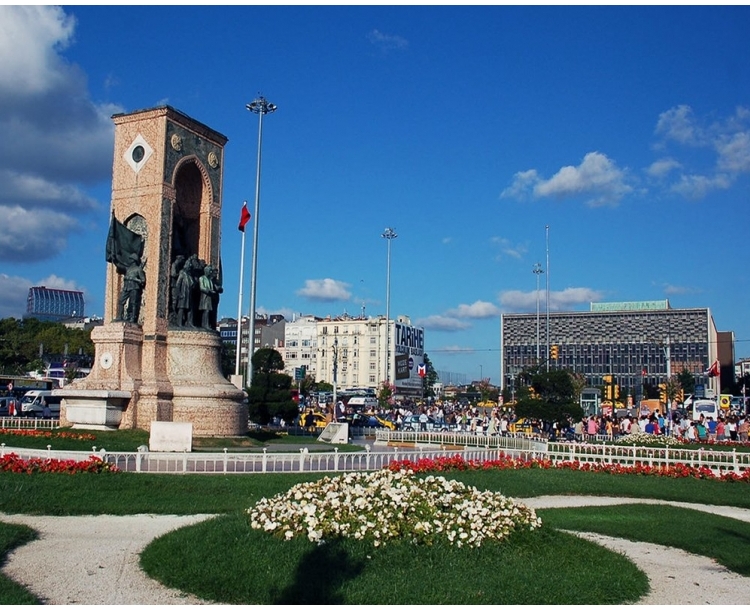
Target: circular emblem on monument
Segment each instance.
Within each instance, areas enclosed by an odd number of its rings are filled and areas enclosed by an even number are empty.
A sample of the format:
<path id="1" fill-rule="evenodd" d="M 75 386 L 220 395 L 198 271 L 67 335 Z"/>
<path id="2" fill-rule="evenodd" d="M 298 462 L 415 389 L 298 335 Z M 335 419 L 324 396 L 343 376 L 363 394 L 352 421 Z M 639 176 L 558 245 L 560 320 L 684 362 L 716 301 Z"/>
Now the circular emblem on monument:
<path id="1" fill-rule="evenodd" d="M 132 158 L 135 163 L 138 164 L 144 159 L 145 155 L 145 150 L 143 146 L 137 145 L 139 146 L 134 147 L 132 151 Z"/>
<path id="2" fill-rule="evenodd" d="M 113 358 L 111 354 L 107 352 L 102 354 L 100 358 L 100 365 L 104 370 L 111 368 L 113 362 Z"/>
<path id="3" fill-rule="evenodd" d="M 219 162 L 218 157 L 214 151 L 211 151 L 208 155 L 208 162 L 211 167 L 215 169 L 218 166 Z"/>
<path id="4" fill-rule="evenodd" d="M 173 134 L 171 137 L 170 141 L 172 148 L 176 151 L 181 151 L 182 149 L 182 137 L 177 134 Z"/>

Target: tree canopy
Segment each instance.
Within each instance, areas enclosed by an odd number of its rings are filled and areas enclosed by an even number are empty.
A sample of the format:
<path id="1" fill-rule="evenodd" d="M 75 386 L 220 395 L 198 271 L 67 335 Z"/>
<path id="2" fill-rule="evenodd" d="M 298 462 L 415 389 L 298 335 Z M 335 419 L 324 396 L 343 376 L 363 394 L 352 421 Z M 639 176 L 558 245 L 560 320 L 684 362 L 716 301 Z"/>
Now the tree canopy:
<path id="1" fill-rule="evenodd" d="M 293 381 L 292 377 L 280 372 L 284 367 L 283 358 L 277 350 L 270 348 L 261 348 L 253 354 L 251 361 L 253 368 L 252 384 L 248 390 L 249 416 L 250 420 L 265 426 L 274 417 L 280 417 L 291 423 L 298 416 L 298 407 L 292 398 L 291 391 Z"/>
<path id="2" fill-rule="evenodd" d="M 583 417 L 583 411 L 576 399 L 576 385 L 575 381 L 569 372 L 564 370 L 543 372 L 537 371 L 531 375 L 531 392 L 519 394 L 519 399 L 515 406 L 515 412 L 520 417 L 534 418 L 563 425 L 567 424 L 569 420 L 575 420 Z"/>

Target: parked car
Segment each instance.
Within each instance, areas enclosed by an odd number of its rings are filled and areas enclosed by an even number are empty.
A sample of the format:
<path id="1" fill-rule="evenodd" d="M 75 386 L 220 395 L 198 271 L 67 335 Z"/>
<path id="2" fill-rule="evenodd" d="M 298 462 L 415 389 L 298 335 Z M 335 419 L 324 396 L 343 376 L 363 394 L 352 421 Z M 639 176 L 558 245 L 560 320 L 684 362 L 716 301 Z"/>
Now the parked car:
<path id="1" fill-rule="evenodd" d="M 388 420 L 379 416 L 368 414 L 355 413 L 346 416 L 341 420 L 353 427 L 360 427 L 383 428 L 395 429 L 395 424 Z"/>
<path id="2" fill-rule="evenodd" d="M 404 418 L 402 424 L 402 430 L 415 431 L 442 432 L 450 430 L 448 426 L 444 421 L 440 421 L 428 416 L 427 421 L 423 426 L 420 420 L 420 415 L 409 415 Z"/>

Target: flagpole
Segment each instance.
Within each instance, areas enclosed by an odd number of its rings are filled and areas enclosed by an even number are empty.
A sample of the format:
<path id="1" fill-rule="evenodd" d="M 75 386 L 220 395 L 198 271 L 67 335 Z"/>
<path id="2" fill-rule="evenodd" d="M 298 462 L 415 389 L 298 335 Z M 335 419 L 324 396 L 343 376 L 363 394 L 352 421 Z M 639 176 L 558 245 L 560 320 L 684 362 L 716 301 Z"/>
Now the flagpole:
<path id="1" fill-rule="evenodd" d="M 239 284 L 238 314 L 237 321 L 237 336 L 236 347 L 235 370 L 235 375 L 240 376 L 240 363 L 242 336 L 242 312 L 243 296 L 244 272 L 245 250 L 245 234 L 244 227 L 242 227 L 241 252 Z M 245 200 L 243 207 L 248 204 Z"/>

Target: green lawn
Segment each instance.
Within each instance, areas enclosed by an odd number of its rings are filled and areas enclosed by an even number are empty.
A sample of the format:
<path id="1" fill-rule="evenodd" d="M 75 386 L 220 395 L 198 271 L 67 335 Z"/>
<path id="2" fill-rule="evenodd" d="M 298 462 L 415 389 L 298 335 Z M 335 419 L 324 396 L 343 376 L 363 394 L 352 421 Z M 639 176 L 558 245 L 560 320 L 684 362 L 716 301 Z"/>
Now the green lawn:
<path id="1" fill-rule="evenodd" d="M 545 524 L 540 531 L 515 535 L 503 543 L 486 544 L 478 550 L 437 545 L 428 548 L 395 542 L 377 550 L 352 541 L 335 541 L 319 546 L 302 539 L 285 542 L 249 528 L 243 512 L 258 500 L 315 477 L 304 474 L 224 475 L 158 475 L 129 473 L 21 475 L 0 472 L 0 512 L 59 515 L 164 513 L 168 514 L 212 513 L 219 517 L 165 535 L 148 546 L 141 558 L 144 569 L 157 580 L 215 602 L 235 603 L 457 604 L 621 604 L 634 602 L 647 592 L 647 577 L 622 556 L 559 530 L 595 531 L 614 536 L 631 537 L 636 529 L 641 540 L 678 547 L 714 558 L 741 575 L 750 573 L 748 524 L 710 514 L 668 507 L 631 505 L 538 511 Z M 561 470 L 456 471 L 442 475 L 516 498 L 561 494 L 639 497 L 750 508 L 749 485 L 706 480 L 599 474 Z M 0 528 L 0 552 L 3 557 L 15 546 L 30 539 L 25 529 L 3 524 Z M 23 589 L 0 577 L 0 604 L 36 603 Z M 601 579 L 601 565 L 612 566 Z"/>

